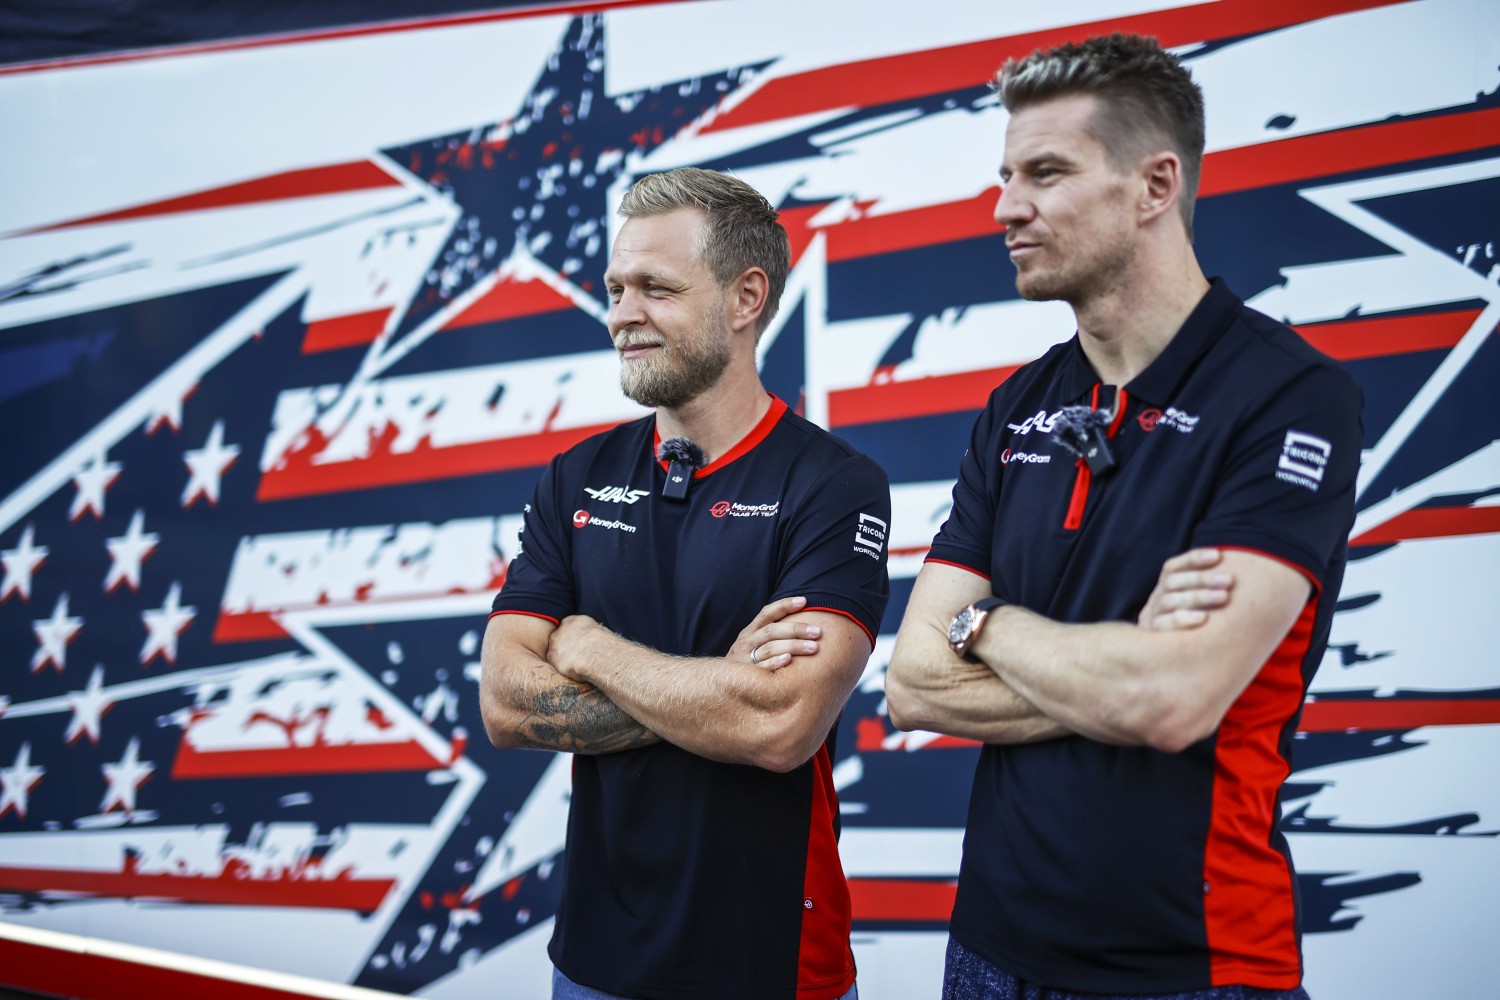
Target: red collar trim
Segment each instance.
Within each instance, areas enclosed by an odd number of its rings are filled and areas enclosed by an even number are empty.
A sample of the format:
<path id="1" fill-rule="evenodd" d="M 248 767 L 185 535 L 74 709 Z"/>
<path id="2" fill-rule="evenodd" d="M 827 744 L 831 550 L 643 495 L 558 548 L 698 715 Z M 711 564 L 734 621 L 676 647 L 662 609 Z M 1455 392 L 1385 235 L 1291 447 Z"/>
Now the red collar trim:
<path id="1" fill-rule="evenodd" d="M 771 405 L 755 427 L 726 453 L 710 464 L 694 472 L 694 479 L 702 478 L 723 467 L 747 453 L 764 440 L 788 408 L 786 403 L 770 392 Z M 658 453 L 661 442 L 659 429 L 653 427 L 653 455 Z M 665 472 L 668 468 L 668 463 L 658 459 L 658 463 Z"/>

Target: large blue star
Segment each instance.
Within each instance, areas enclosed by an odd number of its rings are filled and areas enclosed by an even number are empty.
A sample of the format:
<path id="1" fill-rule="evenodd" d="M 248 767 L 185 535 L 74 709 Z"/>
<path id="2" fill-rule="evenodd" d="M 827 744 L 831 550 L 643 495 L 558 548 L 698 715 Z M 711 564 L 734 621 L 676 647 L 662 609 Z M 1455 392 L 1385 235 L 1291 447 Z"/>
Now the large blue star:
<path id="1" fill-rule="evenodd" d="M 461 215 L 393 334 L 393 341 L 420 327 L 500 266 L 519 247 L 603 304 L 599 279 L 607 257 L 606 194 L 612 183 L 628 168 L 631 156 L 656 148 L 699 117 L 765 64 L 745 66 L 613 96 L 604 92 L 605 38 L 602 14 L 573 18 L 514 119 L 382 151 L 458 205 Z"/>

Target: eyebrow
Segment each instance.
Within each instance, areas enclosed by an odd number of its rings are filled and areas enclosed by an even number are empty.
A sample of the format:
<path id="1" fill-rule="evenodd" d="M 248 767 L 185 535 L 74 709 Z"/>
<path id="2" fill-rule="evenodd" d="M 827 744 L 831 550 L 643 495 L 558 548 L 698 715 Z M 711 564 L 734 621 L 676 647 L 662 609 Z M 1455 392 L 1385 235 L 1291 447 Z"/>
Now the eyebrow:
<path id="1" fill-rule="evenodd" d="M 617 284 L 624 284 L 627 277 L 643 284 L 656 284 L 675 289 L 684 287 L 683 282 L 664 273 L 650 270 L 640 271 L 627 271 L 623 277 L 616 274 L 608 269 L 603 276 L 606 287 Z"/>
<path id="2" fill-rule="evenodd" d="M 1076 162 L 1065 155 L 1052 151 L 1044 151 L 1021 162 L 1020 166 L 1033 170 L 1040 166 L 1051 164 L 1062 166 L 1073 166 Z M 1003 161 L 999 168 L 1000 175 L 1004 177 L 1009 169 Z"/>

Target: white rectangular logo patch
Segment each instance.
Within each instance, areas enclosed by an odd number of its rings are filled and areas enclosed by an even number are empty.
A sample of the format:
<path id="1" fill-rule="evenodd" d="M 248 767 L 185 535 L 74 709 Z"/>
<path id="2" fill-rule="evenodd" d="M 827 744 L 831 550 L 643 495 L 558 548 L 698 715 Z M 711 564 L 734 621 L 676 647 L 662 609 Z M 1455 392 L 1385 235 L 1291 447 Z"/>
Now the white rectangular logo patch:
<path id="1" fill-rule="evenodd" d="M 1315 491 L 1319 488 L 1331 454 L 1331 443 L 1319 437 L 1299 431 L 1288 431 L 1285 437 L 1276 475 L 1278 479 Z"/>

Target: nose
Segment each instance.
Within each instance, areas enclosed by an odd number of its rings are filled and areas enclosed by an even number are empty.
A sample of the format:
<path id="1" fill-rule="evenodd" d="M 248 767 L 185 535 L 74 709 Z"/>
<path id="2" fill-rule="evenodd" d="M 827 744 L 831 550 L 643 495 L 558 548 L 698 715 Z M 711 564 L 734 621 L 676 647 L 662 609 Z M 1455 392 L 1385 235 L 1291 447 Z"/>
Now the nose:
<path id="1" fill-rule="evenodd" d="M 1023 197 L 1021 185 L 1013 178 L 1010 182 L 1002 185 L 993 215 L 996 222 L 1003 228 L 1009 228 L 1018 223 L 1023 223 L 1029 219 L 1032 209 L 1030 203 Z"/>
<path id="2" fill-rule="evenodd" d="M 607 328 L 612 338 L 616 337 L 623 330 L 645 324 L 645 316 L 642 307 L 644 298 L 627 286 L 622 290 L 618 299 L 611 301 L 607 315 Z"/>

